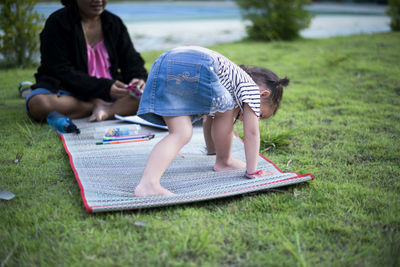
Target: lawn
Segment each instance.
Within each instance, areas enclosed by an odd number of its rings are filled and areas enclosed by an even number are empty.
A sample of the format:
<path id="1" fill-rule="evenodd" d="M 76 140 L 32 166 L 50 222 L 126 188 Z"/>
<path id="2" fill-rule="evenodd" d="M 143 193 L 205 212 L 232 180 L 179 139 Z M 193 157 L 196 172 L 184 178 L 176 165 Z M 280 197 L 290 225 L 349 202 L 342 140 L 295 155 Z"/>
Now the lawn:
<path id="1" fill-rule="evenodd" d="M 79 188 L 60 139 L 48 126 L 32 123 L 24 112 L 24 100 L 18 97 L 17 84 L 22 80 L 33 80 L 34 69 L 22 70 L 16 69 L 0 70 L 0 190 L 12 191 L 17 196 L 9 201 L 0 200 L 0 266 L 153 266 L 400 266 L 400 260 L 400 63 L 400 33 L 387 33 L 324 39 L 266 43 L 246 41 L 212 47 L 237 63 L 263 66 L 291 79 L 291 84 L 285 91 L 281 108 L 275 116 L 262 124 L 262 153 L 284 171 L 305 173 L 312 172 L 315 179 L 309 182 L 273 190 L 231 198 L 163 208 L 98 214 L 87 214 L 81 200 Z M 148 68 L 160 52 L 143 53 Z M 240 135 L 240 125 L 235 127 Z"/>

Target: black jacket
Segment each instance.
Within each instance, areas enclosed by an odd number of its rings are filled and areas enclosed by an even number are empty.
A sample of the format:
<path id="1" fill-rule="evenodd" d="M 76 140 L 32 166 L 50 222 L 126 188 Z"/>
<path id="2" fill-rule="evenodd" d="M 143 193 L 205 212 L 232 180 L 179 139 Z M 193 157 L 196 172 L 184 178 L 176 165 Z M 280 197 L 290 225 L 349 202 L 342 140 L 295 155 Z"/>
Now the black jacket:
<path id="1" fill-rule="evenodd" d="M 41 65 L 35 75 L 36 83 L 32 88 L 45 88 L 55 92 L 61 89 L 69 91 L 77 95 L 87 98 L 101 98 L 105 100 L 110 100 L 110 88 L 116 79 L 128 84 L 133 78 L 137 78 L 146 80 L 147 76 L 147 72 L 144 67 L 144 61 L 140 55 L 134 48 L 126 28 L 121 19 L 115 15 L 105 10 L 101 16 L 101 20 L 105 46 L 109 55 L 110 65 L 110 73 L 114 80 L 92 77 L 88 75 L 88 63 L 86 43 L 80 20 L 79 10 L 76 4 L 74 4 L 56 11 L 50 15 L 40 36 Z"/>

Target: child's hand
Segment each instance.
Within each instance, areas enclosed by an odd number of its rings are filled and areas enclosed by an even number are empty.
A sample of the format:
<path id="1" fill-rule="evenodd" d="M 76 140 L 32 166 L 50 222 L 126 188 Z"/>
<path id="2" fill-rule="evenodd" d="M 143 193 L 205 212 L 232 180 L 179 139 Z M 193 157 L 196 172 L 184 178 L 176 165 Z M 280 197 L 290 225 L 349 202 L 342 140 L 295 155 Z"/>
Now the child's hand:
<path id="1" fill-rule="evenodd" d="M 276 174 L 274 173 L 269 171 L 257 170 L 256 172 L 252 173 L 248 173 L 246 169 L 245 175 L 247 178 L 252 179 L 259 178 L 261 177 Z"/>

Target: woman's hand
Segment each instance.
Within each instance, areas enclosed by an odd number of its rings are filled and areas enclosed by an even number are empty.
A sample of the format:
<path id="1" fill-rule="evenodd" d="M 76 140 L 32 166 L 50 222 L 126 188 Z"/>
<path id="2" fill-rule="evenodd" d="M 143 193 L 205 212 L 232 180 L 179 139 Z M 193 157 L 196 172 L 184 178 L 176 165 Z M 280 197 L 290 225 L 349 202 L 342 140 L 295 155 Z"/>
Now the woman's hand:
<path id="1" fill-rule="evenodd" d="M 119 99 L 129 95 L 129 90 L 127 89 L 127 85 L 120 81 L 116 80 L 112 85 L 110 89 L 110 97 L 114 99 Z"/>
<path id="2" fill-rule="evenodd" d="M 145 81 L 141 79 L 133 78 L 129 84 L 129 85 L 133 84 L 136 85 L 137 89 L 138 88 L 142 93 L 145 86 Z"/>

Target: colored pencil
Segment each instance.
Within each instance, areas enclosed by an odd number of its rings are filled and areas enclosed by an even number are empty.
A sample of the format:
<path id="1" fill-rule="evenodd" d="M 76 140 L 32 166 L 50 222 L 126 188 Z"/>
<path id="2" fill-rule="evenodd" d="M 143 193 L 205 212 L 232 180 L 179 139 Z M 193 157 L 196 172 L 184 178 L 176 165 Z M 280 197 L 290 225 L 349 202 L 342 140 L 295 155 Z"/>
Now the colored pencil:
<path id="1" fill-rule="evenodd" d="M 140 139 L 123 140 L 115 141 L 110 141 L 96 142 L 96 145 L 102 145 L 111 144 L 128 143 L 134 142 L 147 141 L 153 139 L 151 138 L 142 138 Z"/>
<path id="2" fill-rule="evenodd" d="M 138 139 L 148 138 L 152 139 L 154 136 L 154 134 L 147 134 L 145 135 L 130 136 L 112 137 L 104 137 L 103 140 L 104 142 L 115 141 L 129 140 Z"/>

